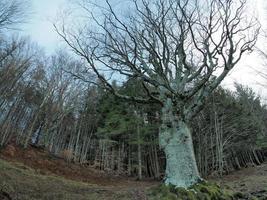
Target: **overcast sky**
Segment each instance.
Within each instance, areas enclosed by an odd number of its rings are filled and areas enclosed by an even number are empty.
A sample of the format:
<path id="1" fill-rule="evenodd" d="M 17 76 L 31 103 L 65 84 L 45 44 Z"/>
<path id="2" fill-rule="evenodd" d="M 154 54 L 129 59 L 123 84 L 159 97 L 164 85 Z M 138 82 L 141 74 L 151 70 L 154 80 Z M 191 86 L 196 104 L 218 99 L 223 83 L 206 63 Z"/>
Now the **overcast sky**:
<path id="1" fill-rule="evenodd" d="M 54 30 L 52 24 L 55 20 L 59 11 L 66 7 L 69 1 L 70 0 L 30 0 L 31 4 L 31 11 L 32 13 L 29 22 L 22 27 L 23 34 L 28 35 L 30 36 L 33 41 L 37 42 L 40 46 L 45 48 L 46 53 L 51 54 L 60 46 L 60 39 Z"/>
<path id="2" fill-rule="evenodd" d="M 55 32 L 52 23 L 56 18 L 60 10 L 64 9 L 70 2 L 70 0 L 30 0 L 31 4 L 32 16 L 29 23 L 28 23 L 22 27 L 22 35 L 29 35 L 33 41 L 37 42 L 44 49 L 47 54 L 53 54 L 55 50 L 62 46 L 62 43 L 59 37 Z M 223 83 L 224 86 L 229 88 L 233 87 L 233 82 L 236 81 L 243 84 L 246 84 L 254 88 L 256 92 L 263 96 L 267 96 L 267 91 L 262 87 L 257 86 L 257 82 L 260 81 L 260 77 L 255 75 L 257 74 L 250 68 L 253 67 L 259 69 L 263 68 L 263 61 L 259 59 L 257 55 L 249 56 L 243 59 L 236 68 L 227 79 Z M 263 0 L 249 0 L 251 8 L 256 10 L 258 14 L 257 14 L 262 24 L 263 28 L 267 29 L 266 24 L 267 19 L 265 13 L 267 13 L 267 9 L 265 10 L 267 3 Z M 265 44 L 265 41 L 260 40 L 258 44 Z M 267 66 L 266 71 L 267 73 Z M 267 85 L 267 79 L 266 82 Z"/>

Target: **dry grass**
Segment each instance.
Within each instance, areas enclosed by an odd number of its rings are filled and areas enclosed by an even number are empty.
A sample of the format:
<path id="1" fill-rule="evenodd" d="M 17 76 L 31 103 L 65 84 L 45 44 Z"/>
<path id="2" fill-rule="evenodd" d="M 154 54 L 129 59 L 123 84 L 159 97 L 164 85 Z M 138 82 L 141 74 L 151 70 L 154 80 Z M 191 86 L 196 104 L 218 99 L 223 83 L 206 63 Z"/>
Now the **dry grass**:
<path id="1" fill-rule="evenodd" d="M 63 160 L 67 160 L 65 161 L 69 162 L 74 158 L 74 154 L 72 150 L 70 150 L 66 149 L 61 152 L 61 157 L 65 159 Z"/>
<path id="2" fill-rule="evenodd" d="M 38 174 L 35 170 L 18 163 L 12 164 L 0 159 L 0 191 L 3 191 L 9 194 L 12 200 L 55 200 L 92 200 L 96 199 L 98 200 L 102 199 L 113 200 L 123 200 L 132 199 L 132 195 L 128 192 L 124 191 L 113 191 L 109 188 L 98 187 L 97 185 L 92 185 L 80 182 L 73 181 L 64 179 L 64 178 L 52 176 L 46 176 Z"/>
<path id="3" fill-rule="evenodd" d="M 95 176 L 92 170 L 84 169 L 80 167 L 75 168 L 75 166 L 69 165 L 70 169 L 65 169 L 64 173 L 79 173 L 80 170 L 84 175 L 88 172 L 91 176 L 85 176 L 87 181 L 81 182 L 80 175 L 71 180 L 63 178 L 61 173 L 54 174 L 48 173 L 43 168 L 39 169 L 40 166 L 48 167 L 49 166 L 44 164 L 49 161 L 46 156 L 37 154 L 39 158 L 45 158 L 39 167 L 39 165 L 28 165 L 22 164 L 20 160 L 12 160 L 11 163 L 4 160 L 0 159 L 0 200 L 1 198 L 1 190 L 9 194 L 12 200 L 93 200 L 142 200 L 147 199 L 145 193 L 148 188 L 156 184 L 152 182 L 147 183 L 143 182 L 138 182 L 116 179 L 106 180 L 106 177 Z M 263 164 L 263 165 L 253 168 L 244 169 L 224 177 L 221 179 L 213 180 L 227 188 L 242 192 L 249 193 L 260 191 L 267 190 L 267 164 Z M 23 158 L 22 160 L 29 164 L 31 160 L 37 160 L 35 154 L 24 153 L 28 158 Z M 63 171 L 63 169 L 60 163 L 54 161 L 58 168 L 52 167 L 52 171 L 57 170 Z M 94 178 L 98 178 L 98 180 L 94 182 Z"/>

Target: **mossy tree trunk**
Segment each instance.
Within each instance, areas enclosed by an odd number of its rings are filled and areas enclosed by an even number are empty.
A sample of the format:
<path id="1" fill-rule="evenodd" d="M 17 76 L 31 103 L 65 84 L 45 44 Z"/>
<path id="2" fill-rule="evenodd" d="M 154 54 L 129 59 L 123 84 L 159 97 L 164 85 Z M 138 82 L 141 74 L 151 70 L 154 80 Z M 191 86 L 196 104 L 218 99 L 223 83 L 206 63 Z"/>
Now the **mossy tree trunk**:
<path id="1" fill-rule="evenodd" d="M 160 131 L 159 141 L 160 147 L 164 150 L 166 158 L 165 181 L 166 186 L 170 184 L 180 187 L 187 188 L 200 181 L 201 180 L 197 166 L 193 146 L 191 132 L 187 121 L 180 116 L 175 115 L 175 109 L 171 105 L 170 101 L 167 102 L 162 110 L 162 123 Z"/>

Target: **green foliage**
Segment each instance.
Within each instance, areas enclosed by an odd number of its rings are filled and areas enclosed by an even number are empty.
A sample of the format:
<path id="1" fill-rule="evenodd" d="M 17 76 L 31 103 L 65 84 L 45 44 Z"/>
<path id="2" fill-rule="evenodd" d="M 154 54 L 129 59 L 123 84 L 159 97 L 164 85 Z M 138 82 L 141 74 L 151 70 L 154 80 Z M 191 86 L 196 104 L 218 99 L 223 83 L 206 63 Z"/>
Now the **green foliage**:
<path id="1" fill-rule="evenodd" d="M 119 136 L 122 140 L 124 134 L 125 136 L 127 132 L 132 131 L 136 126 L 137 121 L 138 123 L 138 118 L 135 116 L 131 107 L 127 106 L 125 102 L 120 102 L 117 98 L 110 94 L 107 94 L 103 96 L 99 109 L 102 117 L 102 118 L 98 128 L 97 133 L 100 138 L 114 138 L 114 139 Z"/>
<path id="2" fill-rule="evenodd" d="M 159 125 L 156 123 L 151 123 L 151 119 L 147 119 L 147 123 L 145 123 L 145 114 L 151 116 L 155 114 L 156 109 L 151 105 L 146 105 L 141 107 L 139 104 L 129 104 L 129 102 L 122 101 L 109 93 L 104 93 L 99 103 L 99 112 L 102 118 L 98 127 L 97 134 L 100 138 L 118 139 L 119 140 L 124 139 L 128 139 L 129 144 L 136 144 L 140 143 L 144 144 L 146 143 L 145 138 L 155 134 L 157 135 L 157 130 Z M 142 89 L 138 90 L 141 86 L 136 83 L 131 82 L 133 81 L 128 81 L 125 85 L 121 87 L 122 93 L 128 94 L 138 93 L 142 94 L 143 93 Z M 137 126 L 140 126 L 141 139 L 138 140 L 136 137 L 137 131 Z M 117 85 L 114 82 L 113 85 Z"/>
<path id="3" fill-rule="evenodd" d="M 260 148 L 261 146 L 259 141 L 264 141 L 264 137 L 266 137 L 266 111 L 265 107 L 261 105 L 260 97 L 253 92 L 251 88 L 245 87 L 241 85 L 236 84 L 236 92 L 227 91 L 227 90 L 220 88 L 215 92 L 200 115 L 202 115 L 205 117 L 201 124 L 204 126 L 208 124 L 210 129 L 214 132 L 215 127 L 213 126 L 215 113 L 221 123 L 223 134 L 223 138 L 231 137 L 231 142 L 233 145 L 233 147 L 239 147 L 248 144 L 249 147 L 254 146 Z"/>

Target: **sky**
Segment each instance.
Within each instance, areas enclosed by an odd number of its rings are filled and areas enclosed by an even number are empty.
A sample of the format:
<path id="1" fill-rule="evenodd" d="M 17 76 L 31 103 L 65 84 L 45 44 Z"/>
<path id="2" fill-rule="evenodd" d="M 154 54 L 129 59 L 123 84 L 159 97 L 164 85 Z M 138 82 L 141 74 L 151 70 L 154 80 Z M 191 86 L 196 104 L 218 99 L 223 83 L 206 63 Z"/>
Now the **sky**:
<path id="1" fill-rule="evenodd" d="M 259 55 L 255 50 L 252 54 L 245 55 L 235 68 L 233 70 L 223 83 L 223 86 L 230 88 L 232 87 L 234 82 L 237 82 L 246 85 L 253 88 L 255 92 L 262 96 L 267 100 L 267 80 L 263 80 L 259 74 L 254 69 L 258 71 L 263 71 L 267 72 L 267 66 L 265 66 L 266 62 Z M 256 16 L 261 24 L 261 29 L 267 31 L 267 4 L 266 0 L 248 0 L 249 5 L 257 12 Z M 263 37 L 263 33 L 261 33 L 259 37 L 257 42 L 256 47 L 263 50 L 267 50 L 266 41 Z M 266 85 L 266 87 L 260 86 L 259 83 L 262 83 Z"/>
<path id="2" fill-rule="evenodd" d="M 71 0 L 29 0 L 31 4 L 31 14 L 30 21 L 22 26 L 22 34 L 29 36 L 33 41 L 38 43 L 44 50 L 48 55 L 53 53 L 64 44 L 56 33 L 54 29 L 52 24 L 56 21 L 57 16 L 61 10 L 68 6 Z M 234 84 L 232 83 L 237 82 L 252 87 L 256 93 L 262 96 L 267 99 L 267 90 L 263 87 L 258 85 L 258 82 L 265 81 L 267 86 L 267 80 L 261 80 L 261 79 L 252 68 L 257 68 L 258 71 L 264 69 L 263 61 L 255 53 L 245 57 L 236 67 L 232 72 L 231 75 L 224 80 L 222 84 L 224 87 L 232 89 Z M 257 16 L 262 24 L 262 28 L 267 30 L 267 23 L 263 23 L 267 20 L 267 2 L 264 0 L 248 0 L 250 4 L 251 8 L 256 10 L 258 16 Z M 258 47 L 265 43 L 261 38 L 258 43 Z M 267 73 L 267 66 L 266 71 Z"/>
<path id="3" fill-rule="evenodd" d="M 59 37 L 54 30 L 53 25 L 53 21 L 54 23 L 60 10 L 64 9 L 68 4 L 70 0 L 30 0 L 31 12 L 31 16 L 29 20 L 22 28 L 22 34 L 26 35 L 31 37 L 32 41 L 37 42 L 40 46 L 44 48 L 45 52 L 48 54 L 52 54 L 57 49 L 61 46 L 60 41 L 61 41 Z"/>

